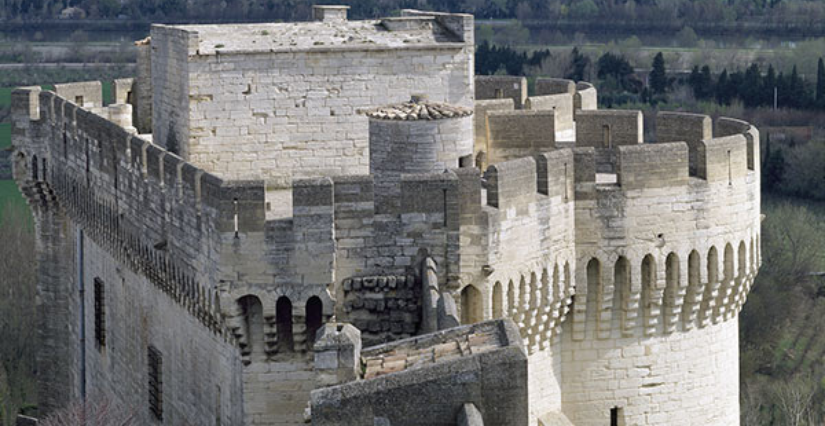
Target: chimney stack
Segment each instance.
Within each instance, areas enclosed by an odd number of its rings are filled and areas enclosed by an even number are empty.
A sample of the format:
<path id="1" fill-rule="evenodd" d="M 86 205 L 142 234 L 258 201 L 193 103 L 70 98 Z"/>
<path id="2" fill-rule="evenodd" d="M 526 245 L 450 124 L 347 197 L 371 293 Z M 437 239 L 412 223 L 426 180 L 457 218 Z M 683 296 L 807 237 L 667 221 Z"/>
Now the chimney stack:
<path id="1" fill-rule="evenodd" d="M 315 21 L 330 22 L 343 22 L 347 21 L 347 13 L 350 8 L 349 6 L 327 5 L 313 5 L 313 18 Z"/>

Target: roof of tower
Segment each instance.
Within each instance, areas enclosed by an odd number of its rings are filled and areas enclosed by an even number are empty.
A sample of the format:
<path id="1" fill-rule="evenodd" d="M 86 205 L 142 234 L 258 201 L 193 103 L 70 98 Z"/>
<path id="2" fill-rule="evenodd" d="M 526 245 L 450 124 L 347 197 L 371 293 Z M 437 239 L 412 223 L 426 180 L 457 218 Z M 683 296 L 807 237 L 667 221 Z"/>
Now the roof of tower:
<path id="1" fill-rule="evenodd" d="M 446 46 L 459 46 L 464 44 L 460 38 L 437 22 L 434 17 L 401 17 L 376 20 L 352 21 L 345 20 L 332 22 L 324 21 L 289 23 L 282 23 L 199 25 L 171 25 L 171 27 L 198 33 L 198 55 L 211 55 L 217 52 L 225 53 L 238 52 L 270 52 L 339 49 L 355 49 L 404 48 L 439 45 Z"/>
<path id="2" fill-rule="evenodd" d="M 423 98 L 415 95 L 409 102 L 388 105 L 365 111 L 366 116 L 375 119 L 407 121 L 418 120 L 433 120 L 465 117 L 473 114 L 473 110 L 468 108 L 441 103 L 434 102 L 430 102 Z"/>

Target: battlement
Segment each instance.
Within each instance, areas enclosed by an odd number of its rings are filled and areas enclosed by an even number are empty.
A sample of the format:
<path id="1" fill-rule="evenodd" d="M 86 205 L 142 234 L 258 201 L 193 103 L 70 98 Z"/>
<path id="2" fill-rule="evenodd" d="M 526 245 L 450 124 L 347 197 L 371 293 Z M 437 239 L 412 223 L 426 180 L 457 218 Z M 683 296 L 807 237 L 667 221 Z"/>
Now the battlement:
<path id="1" fill-rule="evenodd" d="M 575 172 L 572 164 L 567 173 L 551 168 L 540 178 L 533 158 L 525 157 L 493 164 L 487 170 L 488 206 L 508 205 L 524 197 L 524 193 L 535 192 L 549 176 L 557 181 L 569 177 L 579 193 L 593 191 L 597 185 L 613 185 L 624 190 L 666 187 L 687 186 L 690 182 L 689 177 L 703 180 L 709 183 L 725 182 L 730 184 L 746 177 L 749 171 L 750 153 L 758 150 L 752 145 L 754 128 L 746 123 L 723 118 L 718 121 L 724 126 L 733 126 L 744 133 L 718 137 L 709 137 L 709 117 L 669 113 L 661 117 L 663 134 L 668 135 L 669 128 L 676 119 L 680 120 L 682 132 L 690 140 L 691 131 L 708 137 L 688 143 L 684 141 L 674 142 L 641 143 L 641 114 L 636 111 L 585 111 L 576 122 L 581 127 L 577 131 L 582 148 L 575 148 Z M 593 142 L 597 135 L 601 137 L 602 126 L 610 126 L 608 140 L 612 148 L 606 148 L 599 142 Z M 694 157 L 697 169 L 689 173 L 689 165 Z M 607 181 L 600 179 L 599 175 L 610 175 Z M 489 118 L 507 114 L 495 112 Z M 571 152 L 568 148 L 551 152 Z M 664 140 L 675 139 L 667 136 Z"/>
<path id="2" fill-rule="evenodd" d="M 142 139 L 115 123 L 51 92 L 31 89 L 15 89 L 13 110 L 16 165 L 15 174 L 22 188 L 47 185 L 72 219 L 88 228 L 90 237 L 135 269 L 141 271 L 171 297 L 189 309 L 209 327 L 231 339 L 218 312 L 214 285 L 207 277 L 215 267 L 207 255 L 223 233 L 247 232 L 262 227 L 262 221 L 254 215 L 263 215 L 263 185 L 252 182 L 226 182 L 185 162 L 178 157 Z"/>
<path id="3" fill-rule="evenodd" d="M 588 201 L 608 196 L 604 189 L 627 192 L 694 187 L 699 181 L 737 186 L 748 174 L 749 153 L 759 150 L 748 146 L 756 131 L 745 122 L 720 118 L 718 125 L 725 133 L 746 132 L 691 142 L 640 143 L 641 114 L 634 111 L 581 111 L 577 119 L 581 144 L 599 147 L 554 150 L 550 140 L 546 147 L 526 147 L 525 153 L 544 152 L 492 164 L 485 172 L 483 181 L 464 168 L 447 173 L 400 174 L 397 220 L 376 214 L 374 187 L 380 183 L 372 176 L 338 177 L 295 181 L 292 186 L 292 212 L 287 218 L 267 219 L 267 189 L 264 181 L 223 180 L 132 134 L 121 127 L 50 92 L 15 91 L 16 129 L 30 127 L 29 131 L 54 135 L 44 147 L 40 137 L 20 149 L 49 159 L 50 171 L 85 184 L 106 200 L 117 203 L 125 216 L 153 243 L 168 241 L 169 251 L 184 256 L 194 249 L 178 243 L 187 235 L 197 235 L 201 244 L 256 233 L 280 244 L 276 250 L 307 260 L 299 266 L 278 265 L 303 282 L 320 284 L 334 280 L 337 274 L 390 273 L 403 275 L 416 260 L 415 247 L 432 245 L 433 241 L 454 241 L 431 254 L 441 261 L 456 265 L 438 272 L 443 280 L 474 275 L 466 267 L 492 262 L 493 253 L 503 251 L 500 240 L 483 238 L 487 247 L 477 254 L 453 239 L 482 223 L 488 223 L 478 236 L 498 232 L 502 220 L 481 219 L 494 212 L 485 208 L 514 212 L 515 216 L 531 216 L 543 198 L 561 200 L 580 210 Z M 707 136 L 708 118 L 694 115 L 662 114 L 659 128 L 666 140 L 673 134 Z M 496 120 L 541 118 L 549 114 L 545 111 L 491 111 L 488 116 L 496 129 Z M 611 128 L 609 138 L 617 147 L 605 149 L 592 141 L 605 124 Z M 371 248 L 385 245 L 383 256 L 368 254 Z M 341 268 L 334 259 L 361 259 Z M 695 158 L 696 173 L 689 173 L 690 158 Z M 400 237 L 414 230 L 415 237 Z M 398 237 L 406 242 L 398 248 Z"/>

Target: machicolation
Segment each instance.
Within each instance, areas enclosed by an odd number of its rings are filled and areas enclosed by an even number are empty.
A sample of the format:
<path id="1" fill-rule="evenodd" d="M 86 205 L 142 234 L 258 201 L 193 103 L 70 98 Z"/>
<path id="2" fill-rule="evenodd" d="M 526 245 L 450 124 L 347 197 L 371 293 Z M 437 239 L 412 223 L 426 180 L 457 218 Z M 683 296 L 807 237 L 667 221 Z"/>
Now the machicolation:
<path id="1" fill-rule="evenodd" d="M 473 16 L 405 10 L 399 17 L 367 21 L 349 21 L 346 6 L 316 6 L 314 22 L 240 25 L 153 25 L 150 39 L 140 42 L 137 77 L 115 82 L 115 104 L 103 106 L 99 82 L 57 85 L 54 92 L 24 87 L 13 91 L 13 174 L 35 215 L 38 263 L 40 399 L 46 411 L 80 398 L 109 400 L 134 409 L 140 424 L 279 425 L 605 425 L 613 418 L 626 425 L 738 425 L 738 315 L 760 266 L 759 132 L 741 120 L 666 112 L 656 115 L 655 141 L 644 141 L 644 119 L 639 111 L 598 110 L 596 88 L 584 82 L 539 78 L 531 95 L 524 77 L 473 76 Z"/>

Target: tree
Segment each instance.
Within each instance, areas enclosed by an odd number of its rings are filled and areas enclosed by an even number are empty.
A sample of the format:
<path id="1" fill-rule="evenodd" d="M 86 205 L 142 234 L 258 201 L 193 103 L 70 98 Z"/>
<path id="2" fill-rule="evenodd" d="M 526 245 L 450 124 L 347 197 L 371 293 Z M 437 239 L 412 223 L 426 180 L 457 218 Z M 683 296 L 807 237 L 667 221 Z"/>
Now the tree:
<path id="1" fill-rule="evenodd" d="M 780 148 L 775 151 L 771 149 L 771 143 L 769 135 L 766 140 L 765 153 L 762 166 L 763 180 L 763 187 L 769 192 L 777 188 L 782 182 L 785 171 L 785 165 L 784 154 Z"/>
<path id="2" fill-rule="evenodd" d="M 133 426 L 137 424 L 135 413 L 116 406 L 109 401 L 104 399 L 98 402 L 77 402 L 70 405 L 51 414 L 40 423 L 41 426 Z"/>
<path id="3" fill-rule="evenodd" d="M 652 70 L 650 74 L 650 87 L 654 94 L 665 94 L 667 87 L 667 78 L 664 58 L 662 52 L 658 52 L 653 61 L 652 66 Z"/>
<path id="4" fill-rule="evenodd" d="M 17 414 L 23 409 L 36 403 L 34 374 L 36 370 L 35 360 L 36 342 L 35 329 L 31 325 L 36 323 L 35 299 L 36 268 L 35 251 L 31 220 L 27 209 L 9 203 L 1 210 L 0 225 L 0 240 L 15 242 L 0 246 L 0 343 L 0 413 L 0 425 L 13 425 Z"/>
<path id="5" fill-rule="evenodd" d="M 701 99 L 707 100 L 712 98 L 714 91 L 714 84 L 712 76 L 710 69 L 708 65 L 704 65 L 701 70 L 701 77 L 700 82 L 701 92 L 702 96 Z"/>
<path id="6" fill-rule="evenodd" d="M 787 381 L 779 384 L 775 390 L 775 400 L 785 421 L 784 424 L 791 426 L 807 426 L 820 423 L 815 421 L 813 412 L 815 397 L 818 391 L 818 385 L 816 382 L 806 378 L 797 378 L 791 381 Z"/>
<path id="7" fill-rule="evenodd" d="M 794 65 L 790 76 L 789 77 L 788 86 L 790 106 L 797 108 L 804 108 L 810 105 L 810 99 L 808 91 L 806 91 L 804 80 L 800 77 L 796 65 Z"/>
<path id="8" fill-rule="evenodd" d="M 760 89 L 762 86 L 762 80 L 761 73 L 757 64 L 753 63 L 746 71 L 743 80 L 739 89 L 739 94 L 746 107 L 755 107 L 759 105 L 760 101 Z"/>
<path id="9" fill-rule="evenodd" d="M 681 47 L 696 47 L 699 39 L 693 28 L 686 26 L 676 34 L 677 41 Z"/>
<path id="10" fill-rule="evenodd" d="M 823 58 L 820 57 L 818 61 L 817 72 L 816 98 L 817 106 L 821 108 L 825 107 L 825 63 L 823 63 Z"/>
<path id="11" fill-rule="evenodd" d="M 728 72 L 724 68 L 718 79 L 716 86 L 716 99 L 717 103 L 724 105 L 730 105 L 735 94 L 735 88 L 732 86 L 731 81 L 728 76 Z"/>
<path id="12" fill-rule="evenodd" d="M 591 0 L 578 0 L 570 5 L 569 13 L 572 18 L 582 19 L 591 18 L 597 15 L 599 11 L 598 6 Z"/>
<path id="13" fill-rule="evenodd" d="M 586 56 L 580 53 L 579 49 L 577 47 L 573 47 L 571 54 L 571 71 L 564 77 L 576 81 L 580 81 L 585 80 L 585 72 L 587 68 L 590 64 L 590 59 Z"/>
<path id="14" fill-rule="evenodd" d="M 769 66 L 767 73 L 762 83 L 762 87 L 761 91 L 762 93 L 760 105 L 773 106 L 774 95 L 775 89 L 777 86 L 777 78 L 775 70 L 771 64 Z"/>
<path id="15" fill-rule="evenodd" d="M 715 93 L 713 79 L 709 66 L 705 65 L 700 70 L 699 66 L 694 66 L 688 79 L 688 83 L 693 90 L 694 97 L 698 100 L 708 100 L 712 98 Z"/>

